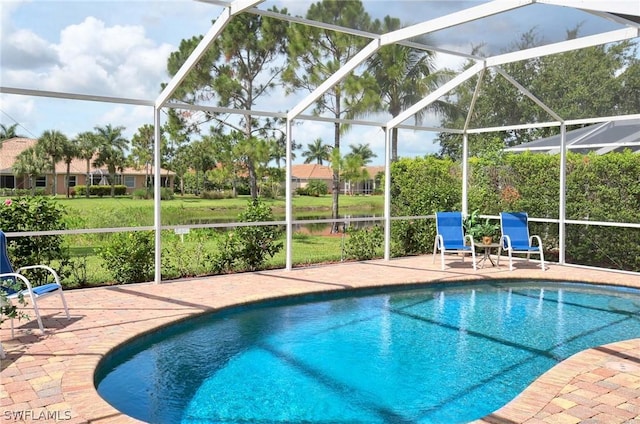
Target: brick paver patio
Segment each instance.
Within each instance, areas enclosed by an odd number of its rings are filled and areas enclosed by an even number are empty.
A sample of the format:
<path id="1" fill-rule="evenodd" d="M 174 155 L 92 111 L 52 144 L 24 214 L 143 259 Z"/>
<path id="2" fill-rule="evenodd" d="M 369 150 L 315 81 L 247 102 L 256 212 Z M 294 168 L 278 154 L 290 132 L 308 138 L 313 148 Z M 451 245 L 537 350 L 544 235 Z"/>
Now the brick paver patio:
<path id="1" fill-rule="evenodd" d="M 636 275 L 553 265 L 544 273 L 532 263 L 518 262 L 516 270 L 510 272 L 505 264 L 473 271 L 469 261 L 449 260 L 445 271 L 433 264 L 430 256 L 317 266 L 289 271 L 279 270 L 182 280 L 157 284 L 140 284 L 65 291 L 72 318 L 66 321 L 55 296 L 40 303 L 48 333 L 42 336 L 34 322 L 20 323 L 15 339 L 11 339 L 8 322 L 0 330 L 0 339 L 7 353 L 1 367 L 0 414 L 3 423 L 33 422 L 106 423 L 136 422 L 117 411 L 98 396 L 93 384 L 93 373 L 100 359 L 114 347 L 135 336 L 172 322 L 229 305 L 279 296 L 381 285 L 509 278 L 524 279 L 536 278 L 614 284 L 640 288 L 640 276 Z M 640 339 L 632 339 L 580 352 L 548 371 L 508 405 L 479 421 L 491 423 L 640 423 Z"/>

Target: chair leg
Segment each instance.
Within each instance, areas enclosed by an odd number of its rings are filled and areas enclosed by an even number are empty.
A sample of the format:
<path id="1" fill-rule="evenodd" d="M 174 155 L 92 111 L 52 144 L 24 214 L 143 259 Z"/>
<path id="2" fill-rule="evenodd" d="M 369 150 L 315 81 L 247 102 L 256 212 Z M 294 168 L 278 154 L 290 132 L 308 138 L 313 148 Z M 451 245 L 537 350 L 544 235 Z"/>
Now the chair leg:
<path id="1" fill-rule="evenodd" d="M 62 289 L 60 289 L 59 292 L 64 309 L 68 320 L 70 320 L 70 316 L 67 304 Z"/>
<path id="2" fill-rule="evenodd" d="M 445 266 L 444 251 L 443 249 L 440 250 L 441 256 L 441 270 L 445 270 Z"/>
<path id="3" fill-rule="evenodd" d="M 34 303 L 34 312 L 35 312 L 38 324 L 40 330 L 43 335 L 45 334 L 45 332 L 41 316 L 39 312 L 39 309 L 35 302 Z"/>
<path id="4" fill-rule="evenodd" d="M 437 249 L 437 238 L 434 243 L 433 256 L 433 262 L 431 263 L 435 264 Z"/>
<path id="5" fill-rule="evenodd" d="M 510 248 L 509 251 L 509 270 L 512 271 L 513 271 L 512 254 L 512 252 Z"/>
<path id="6" fill-rule="evenodd" d="M 6 356 L 3 348 L 1 342 L 0 343 L 0 359 L 5 359 Z"/>

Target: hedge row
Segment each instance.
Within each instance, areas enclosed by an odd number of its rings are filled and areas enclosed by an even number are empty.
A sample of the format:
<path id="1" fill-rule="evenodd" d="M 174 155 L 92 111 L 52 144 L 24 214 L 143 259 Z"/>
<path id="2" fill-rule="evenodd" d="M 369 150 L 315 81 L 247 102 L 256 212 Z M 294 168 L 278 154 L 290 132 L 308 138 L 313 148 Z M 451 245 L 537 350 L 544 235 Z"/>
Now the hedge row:
<path id="1" fill-rule="evenodd" d="M 111 185 L 89 185 L 89 194 L 94 195 L 99 197 L 110 196 L 111 194 Z M 74 194 L 78 196 L 85 196 L 86 194 L 87 186 L 83 185 L 76 185 L 73 190 Z M 127 187 L 123 185 L 114 185 L 114 195 L 119 196 L 126 195 Z"/>
<path id="2" fill-rule="evenodd" d="M 481 214 L 496 215 L 503 211 L 526 211 L 531 217 L 557 219 L 559 215 L 559 191 L 560 159 L 558 155 L 524 153 L 485 158 L 475 158 L 470 161 L 468 196 L 468 210 L 478 209 Z M 590 154 L 584 155 L 569 153 L 567 157 L 566 200 L 566 219 L 612 222 L 640 223 L 640 155 L 627 152 L 601 155 Z M 392 165 L 392 215 L 427 215 L 439 210 L 461 210 L 461 179 L 460 164 L 446 159 L 428 158 L 404 159 Z M 585 225 L 568 225 L 566 236 L 566 261 L 572 263 L 635 271 L 640 271 L 640 230 L 635 229 Z M 410 247 L 396 250 L 403 254 L 426 252 L 432 247 L 435 230 L 433 222 L 422 224 L 399 221 L 393 228 L 394 243 Z M 541 235 L 548 258 L 555 259 L 559 245 L 558 225 L 531 222 L 531 233 Z"/>

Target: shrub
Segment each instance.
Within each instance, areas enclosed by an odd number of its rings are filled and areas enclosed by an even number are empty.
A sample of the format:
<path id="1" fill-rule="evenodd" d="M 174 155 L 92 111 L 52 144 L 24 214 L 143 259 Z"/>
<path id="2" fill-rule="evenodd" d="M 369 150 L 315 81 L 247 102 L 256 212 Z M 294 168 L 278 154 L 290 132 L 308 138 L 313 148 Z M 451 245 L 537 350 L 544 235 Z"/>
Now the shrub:
<path id="1" fill-rule="evenodd" d="M 233 198 L 233 193 L 230 191 L 219 191 L 216 190 L 212 191 L 203 191 L 200 196 L 201 198 L 206 199 L 222 199 Z"/>
<path id="2" fill-rule="evenodd" d="M 153 198 L 153 192 L 149 190 L 142 188 L 141 189 L 137 189 L 132 192 L 132 198 L 135 199 L 148 199 Z"/>
<path id="3" fill-rule="evenodd" d="M 5 232 L 43 231 L 54 230 L 61 230 L 66 228 L 64 217 L 66 213 L 63 207 L 48 197 L 21 197 L 14 200 L 7 199 L 0 206 L 0 229 Z M 69 258 L 69 253 L 62 236 L 58 235 L 19 237 L 8 239 L 8 253 L 14 268 L 30 265 L 41 264 L 49 265 L 56 270 L 61 277 L 65 277 L 68 273 L 66 268 Z M 35 270 L 29 274 L 29 278 L 34 280 L 35 284 L 42 284 L 46 282 L 50 274 L 43 270 Z"/>
<path id="4" fill-rule="evenodd" d="M 103 261 L 104 268 L 108 270 L 116 281 L 120 283 L 133 283 L 149 281 L 152 279 L 154 262 L 154 232 L 150 231 L 138 231 L 140 232 L 122 233 L 113 234 L 109 243 L 108 243 L 98 251 L 98 255 Z"/>
<path id="5" fill-rule="evenodd" d="M 326 195 L 328 192 L 328 188 L 327 183 L 321 180 L 317 180 L 311 179 L 305 187 L 298 187 L 296 190 L 296 194 L 300 195 L 304 195 L 318 197 L 321 195 Z"/>
<path id="6" fill-rule="evenodd" d="M 162 278 L 179 278 L 190 277 L 205 274 L 207 270 L 208 255 L 205 248 L 206 244 L 205 240 L 201 239 L 194 242 L 182 242 L 179 237 L 173 236 L 169 241 L 163 241 L 162 264 Z"/>
<path id="7" fill-rule="evenodd" d="M 392 164 L 391 195 L 392 216 L 423 216 L 432 214 L 439 210 L 459 210 L 461 202 L 462 193 L 459 166 L 449 159 L 438 159 L 434 157 L 410 159 L 401 159 Z M 435 224 L 433 220 L 427 221 L 397 221 L 393 222 L 391 231 L 394 248 L 392 252 L 394 256 L 411 254 L 424 253 L 432 246 L 435 235 Z"/>
<path id="8" fill-rule="evenodd" d="M 149 189 L 140 188 L 133 191 L 132 196 L 133 199 L 153 199 L 155 194 L 153 188 Z M 170 200 L 174 199 L 174 193 L 172 189 L 163 186 L 160 190 L 161 196 L 161 200 Z"/>
<path id="9" fill-rule="evenodd" d="M 109 196 L 111 195 L 111 185 L 89 185 L 89 194 L 100 197 Z M 114 195 L 121 196 L 126 195 L 127 187 L 123 185 L 114 185 Z M 75 185 L 75 191 L 77 196 L 85 196 L 87 188 L 85 185 Z"/>
<path id="10" fill-rule="evenodd" d="M 378 225 L 361 229 L 349 229 L 349 237 L 345 243 L 345 253 L 348 258 L 359 260 L 367 260 L 382 256 L 382 251 L 384 239 L 383 229 Z"/>
<path id="11" fill-rule="evenodd" d="M 214 272 L 230 271 L 234 269 L 251 270 L 259 269 L 268 258 L 273 256 L 282 249 L 284 243 L 275 241 L 282 235 L 282 229 L 277 226 L 242 226 L 231 232 L 224 239 L 223 244 L 212 258 Z M 246 209 L 238 217 L 239 222 L 265 222 L 274 220 L 272 212 L 270 207 L 256 199 L 250 200 Z"/>

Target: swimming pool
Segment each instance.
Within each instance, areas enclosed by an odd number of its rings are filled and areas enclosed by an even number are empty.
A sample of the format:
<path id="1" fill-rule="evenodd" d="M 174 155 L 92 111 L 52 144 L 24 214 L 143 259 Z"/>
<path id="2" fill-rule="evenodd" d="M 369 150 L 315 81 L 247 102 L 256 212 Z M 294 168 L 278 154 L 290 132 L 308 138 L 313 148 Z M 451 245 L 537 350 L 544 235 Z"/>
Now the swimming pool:
<path id="1" fill-rule="evenodd" d="M 99 393 L 116 408 L 138 419 L 154 423 L 231 422 L 360 422 L 364 423 L 465 422 L 481 417 L 503 406 L 546 370 L 576 352 L 592 346 L 640 336 L 640 291 L 574 284 L 492 282 L 421 286 L 410 290 L 393 289 L 314 296 L 233 308 L 211 315 L 193 319 L 140 338 L 114 352 L 102 361 L 94 376 Z"/>

